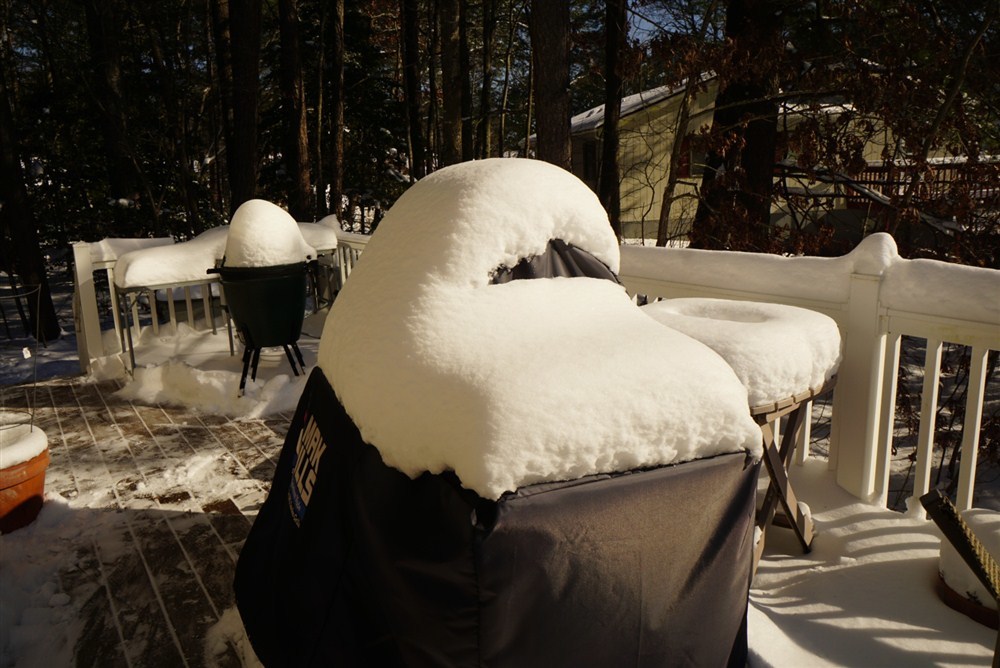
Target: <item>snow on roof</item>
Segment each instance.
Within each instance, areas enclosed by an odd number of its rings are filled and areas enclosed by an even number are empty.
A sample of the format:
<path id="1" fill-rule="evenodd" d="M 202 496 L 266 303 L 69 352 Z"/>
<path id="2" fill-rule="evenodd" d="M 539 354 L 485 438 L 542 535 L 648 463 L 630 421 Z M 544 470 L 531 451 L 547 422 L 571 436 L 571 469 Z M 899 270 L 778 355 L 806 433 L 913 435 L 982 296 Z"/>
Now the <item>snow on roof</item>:
<path id="1" fill-rule="evenodd" d="M 621 103 L 620 116 L 624 117 L 643 109 L 684 91 L 687 82 L 684 82 L 677 86 L 662 86 L 653 88 L 623 97 Z M 601 104 L 572 117 L 570 123 L 571 133 L 583 132 L 595 129 L 603 125 L 605 104 Z M 713 72 L 702 73 L 700 78 L 702 82 L 706 81 L 715 77 Z"/>
<path id="2" fill-rule="evenodd" d="M 234 213 L 226 243 L 224 264 L 229 267 L 263 267 L 289 264 L 306 261 L 309 257 L 315 257 L 315 249 L 306 243 L 294 218 L 282 208 L 266 200 L 252 199 L 240 205 Z"/>
<path id="3" fill-rule="evenodd" d="M 627 96 L 622 98 L 620 115 L 624 116 L 661 101 L 684 90 L 683 86 L 679 87 L 662 86 Z M 603 125 L 605 104 L 602 104 L 572 117 L 570 122 L 570 126 L 573 133 L 595 129 Z"/>
<path id="4" fill-rule="evenodd" d="M 617 271 L 619 250 L 605 213 L 592 190 L 568 172 L 542 161 L 497 158 L 460 164 L 433 173 L 410 188 L 387 213 L 330 312 L 320 344 L 319 364 L 364 438 L 379 450 L 385 462 L 409 475 L 453 469 L 465 486 L 490 499 L 530 483 L 678 462 L 720 453 L 747 450 L 759 455 L 760 431 L 748 413 L 746 391 L 729 366 L 709 348 L 646 317 L 615 282 L 588 278 L 535 279 L 492 285 L 489 280 L 497 268 L 543 252 L 549 240 L 557 238 L 588 251 Z"/>

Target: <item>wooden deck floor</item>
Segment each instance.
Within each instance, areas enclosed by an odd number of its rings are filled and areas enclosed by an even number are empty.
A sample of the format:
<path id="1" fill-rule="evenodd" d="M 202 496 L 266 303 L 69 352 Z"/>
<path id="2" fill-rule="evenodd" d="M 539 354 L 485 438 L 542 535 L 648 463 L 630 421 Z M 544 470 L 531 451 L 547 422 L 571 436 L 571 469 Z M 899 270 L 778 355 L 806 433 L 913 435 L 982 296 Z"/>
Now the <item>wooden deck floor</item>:
<path id="1" fill-rule="evenodd" d="M 59 559 L 58 584 L 75 611 L 69 620 L 73 662 L 79 666 L 160 666 L 241 665 L 245 661 L 219 627 L 236 625 L 232 582 L 236 560 L 257 509 L 265 497 L 291 415 L 277 415 L 267 419 L 232 421 L 165 406 L 142 406 L 115 398 L 116 382 L 89 384 L 77 379 L 62 379 L 39 384 L 36 391 L 36 422 L 48 435 L 51 460 L 46 479 L 46 493 L 64 498 L 79 535 L 57 548 L 72 551 Z M 27 404 L 30 391 L 11 392 L 6 388 L 6 405 Z"/>
<path id="2" fill-rule="evenodd" d="M 0 638 L 0 665 L 152 666 L 256 666 L 236 612 L 232 584 L 236 560 L 256 513 L 266 496 L 291 415 L 240 421 L 194 414 L 189 409 L 134 404 L 115 396 L 117 382 L 89 383 L 77 378 L 40 382 L 35 400 L 37 423 L 48 435 L 51 460 L 46 479 L 47 505 L 38 521 L 24 531 L 31 540 L 3 536 L 0 550 L 25 550 L 14 559 L 38 563 L 51 570 L 37 608 L 19 611 L 12 638 Z M 985 665 L 992 654 L 994 633 L 945 608 L 932 593 L 938 542 L 921 523 L 884 511 L 880 514 L 838 489 L 822 494 L 826 465 L 819 462 L 800 471 L 812 476 L 801 489 L 815 492 L 811 502 L 822 534 L 812 554 L 800 555 L 794 546 L 763 564 L 751 596 L 759 613 L 752 621 L 751 645 L 761 665 L 782 665 L 768 658 L 790 655 L 789 644 L 801 645 L 799 665 L 850 665 L 857 645 L 887 660 L 866 665 Z M 895 576 L 877 578 L 884 584 L 869 591 L 851 582 L 868 582 L 864 571 L 889 565 L 891 574 L 905 573 L 905 586 L 926 588 L 926 596 L 913 610 L 900 611 L 892 601 L 901 586 Z M 55 654 L 66 660 L 38 662 L 31 650 L 37 638 L 66 645 Z M 819 600 L 834 612 L 796 617 L 788 606 Z M 4 406 L 27 405 L 30 390 L 3 388 Z M 927 546 L 916 562 L 896 563 L 898 550 L 913 550 L 915 540 Z M 906 638 L 947 638 L 915 651 Z M 849 506 L 849 517 L 825 518 L 824 511 Z M 782 631 L 762 623 L 773 618 L 787 622 Z M 4 610 L 4 592 L 0 590 L 0 618 L 11 613 Z M 11 583 L 0 567 L 0 585 Z M 886 526 L 872 529 L 873 516 Z M 884 606 L 873 608 L 872 599 L 884 600 Z M 787 621 L 801 621 L 790 633 Z M 10 563 L 10 552 L 1 552 L 4 563 Z M 873 532 L 892 539 L 876 541 Z M 831 626 L 839 617 L 845 628 Z"/>

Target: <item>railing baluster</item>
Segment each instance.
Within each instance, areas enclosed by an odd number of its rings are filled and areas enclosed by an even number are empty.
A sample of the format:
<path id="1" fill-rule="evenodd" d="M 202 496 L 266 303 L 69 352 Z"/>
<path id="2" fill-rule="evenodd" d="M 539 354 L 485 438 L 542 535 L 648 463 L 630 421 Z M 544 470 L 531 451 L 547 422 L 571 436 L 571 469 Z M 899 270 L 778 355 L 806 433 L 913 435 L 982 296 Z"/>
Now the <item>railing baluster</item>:
<path id="1" fill-rule="evenodd" d="M 150 307 L 151 315 L 151 325 L 154 336 L 159 334 L 159 327 L 157 310 L 156 291 L 154 290 L 147 290 L 146 292 Z"/>
<path id="2" fill-rule="evenodd" d="M 192 296 L 190 286 L 185 286 L 183 289 L 184 293 L 188 324 L 192 329 L 196 329 L 194 317 Z"/>
<path id="3" fill-rule="evenodd" d="M 936 416 L 938 400 L 938 387 L 940 379 L 940 363 L 943 344 L 939 339 L 927 338 L 923 385 L 921 401 L 921 410 L 917 443 L 917 467 L 914 482 L 913 496 L 918 498 L 929 492 L 931 472 L 933 461 L 933 447 L 936 425 Z"/>
<path id="4" fill-rule="evenodd" d="M 884 385 L 881 399 L 879 440 L 877 448 L 879 455 L 876 472 L 876 502 L 881 506 L 886 506 L 888 502 L 892 449 L 895 427 L 895 410 L 896 406 L 898 377 L 902 336 L 898 333 L 889 332 L 887 339 L 883 380 Z"/>
<path id="5" fill-rule="evenodd" d="M 963 428 L 958 492 L 955 505 L 961 511 L 972 507 L 979 439 L 981 425 L 988 351 L 985 347 L 973 346 L 971 356 L 965 418 Z"/>
<path id="6" fill-rule="evenodd" d="M 177 329 L 176 308 L 174 299 L 175 295 L 172 287 L 165 288 L 167 296 L 167 300 L 169 320 L 170 324 L 173 328 L 175 336 L 177 333 Z"/>
<path id="7" fill-rule="evenodd" d="M 214 320 L 214 316 L 211 305 L 211 288 L 210 283 L 205 282 L 201 287 L 204 315 L 206 323 L 206 329 L 211 329 L 213 334 L 216 334 L 216 328 Z"/>
<path id="8" fill-rule="evenodd" d="M 131 310 L 133 322 L 132 325 L 135 337 L 138 338 L 141 334 L 141 324 L 139 316 L 138 305 L 139 299 L 141 295 L 141 292 L 134 292 L 134 298 L 131 303 Z"/>

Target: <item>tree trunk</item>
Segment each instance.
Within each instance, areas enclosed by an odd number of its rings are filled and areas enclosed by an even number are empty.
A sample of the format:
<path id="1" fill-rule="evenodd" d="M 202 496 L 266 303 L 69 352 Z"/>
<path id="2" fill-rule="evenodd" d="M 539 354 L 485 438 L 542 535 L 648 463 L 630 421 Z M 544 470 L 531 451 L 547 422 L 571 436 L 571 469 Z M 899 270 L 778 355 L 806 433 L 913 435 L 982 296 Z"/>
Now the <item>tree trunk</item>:
<path id="1" fill-rule="evenodd" d="M 428 49 L 429 58 L 428 69 L 428 103 L 426 132 L 428 155 L 427 172 L 434 171 L 440 164 L 441 141 L 439 103 L 439 81 L 437 74 L 439 66 L 440 44 L 440 37 L 438 15 L 438 0 L 432 0 L 428 5 L 428 22 L 430 29 L 430 41 Z"/>
<path id="2" fill-rule="evenodd" d="M 524 131 L 524 145 L 522 157 L 529 157 L 530 153 L 529 148 L 529 140 L 532 134 L 534 105 L 535 76 L 534 57 L 528 64 L 528 75 L 527 98 Z M 536 158 L 537 156 L 537 135 L 536 137 Z"/>
<path id="3" fill-rule="evenodd" d="M 217 77 L 219 113 L 224 141 L 224 151 L 217 151 L 220 172 L 223 165 L 228 177 L 229 171 L 228 165 L 232 157 L 228 149 L 235 143 L 233 119 L 233 76 L 230 44 L 231 40 L 229 0 L 212 0 L 210 3 L 212 15 L 212 33 L 216 64 L 215 68 Z M 229 188 L 223 188 L 221 205 L 228 205 L 230 212 L 235 208 L 229 204 L 233 201 L 232 184 L 228 183 Z"/>
<path id="4" fill-rule="evenodd" d="M 669 231 L 670 218 L 676 187 L 679 181 L 679 173 L 689 122 L 691 101 L 701 80 L 701 71 L 692 71 L 688 74 L 673 129 L 673 140 L 666 184 L 662 196 L 658 224 L 656 246 L 665 247 L 670 237 Z M 710 22 L 708 17 L 715 15 L 718 0 L 711 0 L 704 12 L 697 34 L 699 43 L 704 41 Z"/>
<path id="5" fill-rule="evenodd" d="M 229 0 L 230 17 L 230 48 L 232 72 L 232 100 L 233 142 L 227 146 L 230 187 L 232 195 L 230 205 L 231 212 L 235 211 L 242 203 L 255 197 L 257 173 L 258 100 L 261 30 L 261 0 Z"/>
<path id="6" fill-rule="evenodd" d="M 330 88 L 329 92 L 330 120 L 330 146 L 327 172 L 329 177 L 331 212 L 341 219 L 343 215 L 344 135 L 344 106 L 345 102 L 344 81 L 344 60 L 345 44 L 344 27 L 345 7 L 344 0 L 334 0 L 331 7 L 329 48 L 330 66 Z"/>
<path id="7" fill-rule="evenodd" d="M 285 132 L 284 148 L 286 169 L 292 179 L 289 195 L 289 212 L 298 221 L 311 221 L 316 217 L 313 202 L 309 154 L 308 128 L 301 51 L 298 0 L 278 0 L 281 43 L 281 79 Z"/>
<path id="8" fill-rule="evenodd" d="M 716 145 L 709 149 L 698 208 L 691 232 L 691 246 L 699 248 L 718 248 L 766 252 L 771 250 L 770 218 L 777 125 L 777 104 L 774 98 L 778 88 L 774 73 L 781 67 L 777 64 L 770 70 L 749 66 L 753 61 L 774 53 L 782 28 L 773 0 L 728 0 L 726 17 L 726 34 L 733 46 L 735 70 L 722 77 L 713 115 L 712 132 Z M 720 145 L 718 137 L 725 137 Z"/>
<path id="9" fill-rule="evenodd" d="M 12 261 L 23 288 L 40 287 L 40 298 L 28 298 L 31 330 L 38 333 L 42 342 L 59 338 L 60 330 L 52 300 L 32 209 L 27 194 L 18 148 L 18 143 L 10 101 L 4 66 L 0 66 L 0 202 L 4 203 L 0 211 L 0 221 L 5 237 L 9 236 L 11 244 L 3 253 Z"/>
<path id="10" fill-rule="evenodd" d="M 198 179 L 192 168 L 188 153 L 188 134 L 186 130 L 186 111 L 183 105 L 179 103 L 174 73 L 168 63 L 163 48 L 159 25 L 147 24 L 147 35 L 149 40 L 151 59 L 160 80 L 160 90 L 162 95 L 166 130 L 170 137 L 170 151 L 173 162 L 176 184 L 186 211 L 186 224 L 182 230 L 171 224 L 170 233 L 175 237 L 201 232 L 202 226 L 197 198 L 191 187 Z"/>
<path id="11" fill-rule="evenodd" d="M 462 161 L 463 148 L 462 135 L 463 89 L 460 18 L 460 0 L 438 0 L 440 33 L 442 80 L 441 84 L 442 102 L 440 159 L 442 167 Z"/>
<path id="12" fill-rule="evenodd" d="M 507 19 L 508 25 L 507 40 L 505 58 L 504 80 L 502 88 L 497 145 L 498 145 L 498 155 L 504 158 L 506 149 L 506 124 L 508 108 L 514 39 L 516 33 L 515 10 L 515 3 L 510 1 Z"/>
<path id="13" fill-rule="evenodd" d="M 127 139 L 121 87 L 121 57 L 118 37 L 121 31 L 121 20 L 118 3 L 109 1 L 87 0 L 84 6 L 87 24 L 87 35 L 90 52 L 93 77 L 93 94 L 103 142 L 109 187 L 108 197 L 113 215 L 113 234 L 117 236 L 136 236 L 137 230 L 130 230 L 132 217 L 127 215 L 128 208 L 139 205 L 139 184 Z"/>
<path id="14" fill-rule="evenodd" d="M 419 42 L 419 17 L 417 0 L 401 0 L 402 54 L 405 98 L 407 112 L 410 173 L 414 179 L 421 179 L 426 173 L 424 144 L 420 111 L 421 106 L 420 89 Z"/>
<path id="15" fill-rule="evenodd" d="M 571 115 L 569 60 L 569 35 L 570 23 L 569 0 L 531 0 L 531 14 L 529 20 L 533 58 L 534 92 L 536 111 L 536 157 L 571 170 L 571 157 L 570 121 Z"/>
<path id="16" fill-rule="evenodd" d="M 622 55 L 625 47 L 627 24 L 627 0 L 609 0 L 606 4 L 605 25 L 605 100 L 602 141 L 602 158 L 599 185 L 599 198 L 608 214 L 612 229 L 619 240 L 622 238 L 618 152 L 619 148 L 619 123 L 622 94 Z"/>
<path id="17" fill-rule="evenodd" d="M 468 37 L 467 4 L 466 0 L 459 0 L 459 41 L 461 92 L 461 129 L 462 148 L 461 153 L 463 162 L 471 160 L 475 157 L 473 123 L 470 52 L 468 44 Z"/>
<path id="18" fill-rule="evenodd" d="M 493 54 L 496 24 L 496 0 L 483 0 L 483 38 L 482 61 L 482 80 L 477 138 L 477 157 L 486 158 L 492 156 L 492 129 L 491 96 L 493 81 Z"/>
<path id="19" fill-rule="evenodd" d="M 669 232 L 670 214 L 679 177 L 678 173 L 682 159 L 682 154 L 685 148 L 685 141 L 690 115 L 690 99 L 693 94 L 696 77 L 691 74 L 686 82 L 684 92 L 680 101 L 676 119 L 674 124 L 673 141 L 668 169 L 667 181 L 662 196 L 658 222 L 656 246 L 665 247 L 669 238 Z"/>
<path id="20" fill-rule="evenodd" d="M 329 211 L 326 199 L 326 181 L 323 158 L 324 154 L 325 103 L 326 93 L 326 46 L 327 24 L 329 20 L 329 7 L 325 4 L 321 4 L 319 8 L 319 24 L 318 41 L 315 46 L 317 60 L 315 85 L 314 134 L 311 144 L 312 151 L 313 179 L 315 194 L 315 209 L 319 217 L 325 216 Z"/>

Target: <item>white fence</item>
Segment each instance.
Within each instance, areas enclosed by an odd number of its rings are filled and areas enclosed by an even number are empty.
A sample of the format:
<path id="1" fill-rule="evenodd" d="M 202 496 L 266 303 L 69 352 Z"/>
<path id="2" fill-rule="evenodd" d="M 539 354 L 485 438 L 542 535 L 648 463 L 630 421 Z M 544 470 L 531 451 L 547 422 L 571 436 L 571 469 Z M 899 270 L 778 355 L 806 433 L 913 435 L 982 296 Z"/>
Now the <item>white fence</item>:
<path id="1" fill-rule="evenodd" d="M 750 253 L 628 246 L 622 247 L 620 278 L 630 293 L 655 298 L 697 296 L 783 303 L 813 309 L 833 317 L 842 331 L 844 350 L 834 397 L 829 461 L 840 486 L 861 499 L 883 505 L 887 502 L 901 337 L 910 336 L 927 339 L 923 400 L 918 437 L 918 457 L 914 496 L 929 490 L 942 343 L 947 342 L 971 347 L 972 359 L 962 442 L 957 506 L 971 508 L 989 350 L 1000 350 L 1000 272 L 928 260 L 900 259 L 894 241 L 886 234 L 870 235 L 852 253 L 838 258 L 790 257 Z M 365 235 L 338 232 L 337 262 L 341 284 L 346 281 L 369 239 Z M 96 310 L 92 277 L 82 276 L 78 265 L 77 284 L 83 318 L 77 329 L 93 333 Z"/>

